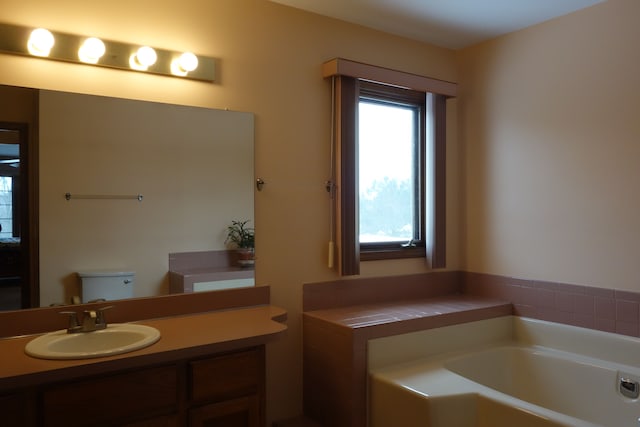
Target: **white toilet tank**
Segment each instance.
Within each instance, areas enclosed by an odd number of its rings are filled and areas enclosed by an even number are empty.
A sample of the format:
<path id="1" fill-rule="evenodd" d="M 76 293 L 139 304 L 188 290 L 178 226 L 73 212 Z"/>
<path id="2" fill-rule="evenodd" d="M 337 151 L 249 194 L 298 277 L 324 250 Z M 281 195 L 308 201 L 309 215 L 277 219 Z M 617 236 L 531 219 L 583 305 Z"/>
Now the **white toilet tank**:
<path id="1" fill-rule="evenodd" d="M 82 300 L 84 303 L 98 299 L 113 300 L 124 299 L 133 297 L 133 290 L 135 273 L 128 271 L 85 271 L 77 273 L 81 280 L 82 286 Z"/>

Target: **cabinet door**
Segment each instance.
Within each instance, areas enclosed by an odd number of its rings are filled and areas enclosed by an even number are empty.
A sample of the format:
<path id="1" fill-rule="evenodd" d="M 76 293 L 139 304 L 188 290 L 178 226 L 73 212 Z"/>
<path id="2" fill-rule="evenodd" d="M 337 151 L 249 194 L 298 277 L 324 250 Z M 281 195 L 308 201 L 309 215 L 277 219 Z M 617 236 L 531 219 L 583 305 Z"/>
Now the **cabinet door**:
<path id="1" fill-rule="evenodd" d="M 190 362 L 191 397 L 193 402 L 219 401 L 231 399 L 247 395 L 262 394 L 264 385 L 264 350 L 262 346 L 252 349 Z"/>
<path id="2" fill-rule="evenodd" d="M 32 402 L 26 394 L 16 394 L 14 395 L 10 395 L 0 396 L 0 425 L 22 427 L 34 425 L 32 417 L 33 411 L 31 403 Z"/>
<path id="3" fill-rule="evenodd" d="M 206 405 L 192 409 L 190 413 L 189 427 L 260 427 L 260 417 L 259 413 L 260 409 L 259 400 L 258 396 L 247 396 L 242 398 Z"/>
<path id="4" fill-rule="evenodd" d="M 178 411 L 178 383 L 176 365 L 165 366 L 118 374 L 48 387 L 42 394 L 42 399 L 44 426 L 59 427 L 113 425 L 123 425 L 134 420 L 174 414 Z"/>

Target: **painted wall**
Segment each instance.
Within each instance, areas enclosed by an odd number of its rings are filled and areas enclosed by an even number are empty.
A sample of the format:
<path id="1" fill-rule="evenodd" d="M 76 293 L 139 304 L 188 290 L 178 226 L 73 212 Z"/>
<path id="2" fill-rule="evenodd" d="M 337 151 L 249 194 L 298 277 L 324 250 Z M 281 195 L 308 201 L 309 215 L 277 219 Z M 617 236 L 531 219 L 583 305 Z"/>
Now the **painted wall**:
<path id="1" fill-rule="evenodd" d="M 465 167 L 461 170 L 465 187 L 466 268 L 471 271 L 616 289 L 639 290 L 638 270 L 640 230 L 639 216 L 640 150 L 640 50 L 636 47 L 640 36 L 640 2 L 633 0 L 610 0 L 601 4 L 459 52 L 460 91 L 459 110 L 460 136 L 464 150 Z"/>
<path id="2" fill-rule="evenodd" d="M 301 291 L 303 283 L 336 279 L 335 272 L 326 268 L 329 200 L 323 186 L 329 172 L 330 83 L 321 78 L 321 63 L 337 56 L 451 81 L 457 81 L 456 57 L 454 52 L 296 10 L 263 0 L 223 0 L 145 1 L 2 0 L 2 20 L 7 23 L 49 27 L 56 30 L 152 45 L 173 50 L 190 49 L 197 53 L 219 58 L 217 83 L 211 84 L 6 55 L 0 55 L 0 83 L 5 84 L 253 112 L 255 116 L 255 151 L 256 175 L 267 181 L 264 190 L 255 196 L 257 239 L 256 283 L 271 285 L 272 302 L 289 311 L 289 331 L 287 338 L 268 346 L 268 418 L 275 419 L 296 415 L 301 411 Z M 448 259 L 450 269 L 460 268 L 459 204 L 463 195 L 458 188 L 455 100 L 449 107 L 452 119 L 449 126 L 451 142 L 448 160 L 449 189 L 448 206 Z M 361 269 L 364 276 L 426 272 L 423 259 L 366 263 Z M 41 259 L 56 249 L 52 245 L 42 244 Z M 57 180 L 56 175 L 40 179 Z"/>

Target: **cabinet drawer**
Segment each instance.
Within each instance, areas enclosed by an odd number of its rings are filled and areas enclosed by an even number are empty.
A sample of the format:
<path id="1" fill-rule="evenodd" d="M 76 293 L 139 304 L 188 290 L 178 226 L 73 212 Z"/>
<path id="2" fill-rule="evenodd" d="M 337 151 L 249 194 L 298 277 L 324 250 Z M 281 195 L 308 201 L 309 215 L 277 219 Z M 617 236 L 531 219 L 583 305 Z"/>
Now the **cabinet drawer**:
<path id="1" fill-rule="evenodd" d="M 179 417 L 176 414 L 171 416 L 166 416 L 149 419 L 126 424 L 119 427 L 180 427 Z"/>
<path id="2" fill-rule="evenodd" d="M 175 365 L 118 374 L 106 377 L 96 378 L 47 388 L 42 395 L 43 417 L 46 426 L 61 426 L 102 425 L 131 418 L 137 414 L 152 415 L 156 413 L 176 411 L 178 396 L 178 373 Z"/>
<path id="3" fill-rule="evenodd" d="M 195 401 L 208 400 L 223 400 L 260 392 L 263 386 L 262 381 L 264 371 L 262 347 L 249 350 L 206 359 L 190 362 L 191 399 Z"/>
<path id="4" fill-rule="evenodd" d="M 191 410 L 189 418 L 189 427 L 258 427 L 265 424 L 260 420 L 259 409 L 259 400 L 257 396 L 248 396 L 222 402 L 202 406 Z"/>

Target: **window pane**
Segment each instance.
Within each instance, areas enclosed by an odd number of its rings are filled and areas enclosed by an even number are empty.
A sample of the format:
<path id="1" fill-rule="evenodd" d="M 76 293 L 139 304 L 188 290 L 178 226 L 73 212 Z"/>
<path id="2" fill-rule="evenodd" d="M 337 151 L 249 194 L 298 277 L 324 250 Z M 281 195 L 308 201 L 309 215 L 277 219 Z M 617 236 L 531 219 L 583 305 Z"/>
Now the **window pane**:
<path id="1" fill-rule="evenodd" d="M 415 184 L 414 180 L 416 163 L 415 155 L 416 113 L 413 108 L 390 103 L 360 100 L 359 107 L 359 203 L 360 243 L 389 242 L 406 242 L 414 238 L 415 214 Z"/>
<path id="2" fill-rule="evenodd" d="M 13 220 L 12 215 L 13 210 L 12 201 L 12 178 L 10 177 L 0 176 L 0 238 L 9 238 L 13 236 Z"/>

